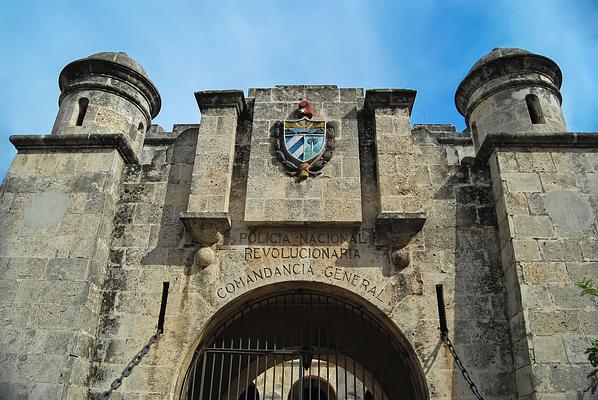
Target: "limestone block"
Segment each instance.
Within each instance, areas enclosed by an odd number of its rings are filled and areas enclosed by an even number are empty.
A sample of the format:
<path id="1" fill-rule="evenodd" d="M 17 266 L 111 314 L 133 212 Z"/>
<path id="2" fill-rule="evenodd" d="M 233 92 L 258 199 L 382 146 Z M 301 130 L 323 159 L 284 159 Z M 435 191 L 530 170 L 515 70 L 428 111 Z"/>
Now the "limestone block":
<path id="1" fill-rule="evenodd" d="M 523 173 L 505 173 L 501 175 L 502 179 L 506 179 L 508 190 L 512 192 L 542 192 L 542 186 L 539 175 L 535 173 L 521 172 Z"/>
<path id="2" fill-rule="evenodd" d="M 543 255 L 543 258 L 548 261 L 582 261 L 582 253 L 579 241 L 568 239 L 557 239 L 555 240 L 540 240 L 538 243 Z"/>
<path id="3" fill-rule="evenodd" d="M 523 276 L 523 282 L 533 285 L 557 283 L 568 283 L 569 279 L 565 263 L 559 262 L 524 262 L 520 263 Z"/>
<path id="4" fill-rule="evenodd" d="M 540 261 L 542 258 L 538 247 L 538 243 L 534 240 L 518 239 L 514 239 L 512 243 L 514 255 L 515 260 L 522 261 Z M 553 242 L 547 241 L 548 244 Z M 549 260 L 551 259 L 547 258 Z"/>
<path id="5" fill-rule="evenodd" d="M 551 238 L 555 236 L 552 226 L 551 219 L 547 216 L 529 216 L 522 215 L 518 216 L 514 216 L 512 220 L 514 224 L 516 236 L 523 238 Z"/>
<path id="6" fill-rule="evenodd" d="M 568 190 L 578 191 L 580 186 L 578 182 L 577 176 L 573 173 L 567 172 L 557 173 L 539 173 L 542 184 L 544 191 L 549 192 Z"/>

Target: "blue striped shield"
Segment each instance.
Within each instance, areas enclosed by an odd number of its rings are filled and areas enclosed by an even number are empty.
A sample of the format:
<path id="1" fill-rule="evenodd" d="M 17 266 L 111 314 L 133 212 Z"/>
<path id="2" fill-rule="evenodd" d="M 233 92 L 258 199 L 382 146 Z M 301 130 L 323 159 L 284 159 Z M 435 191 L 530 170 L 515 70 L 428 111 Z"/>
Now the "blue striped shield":
<path id="1" fill-rule="evenodd" d="M 325 149 L 326 145 L 326 126 L 325 121 L 312 121 L 305 118 L 297 120 L 287 121 L 284 122 L 284 147 L 287 154 L 295 163 L 308 163 L 321 156 Z"/>

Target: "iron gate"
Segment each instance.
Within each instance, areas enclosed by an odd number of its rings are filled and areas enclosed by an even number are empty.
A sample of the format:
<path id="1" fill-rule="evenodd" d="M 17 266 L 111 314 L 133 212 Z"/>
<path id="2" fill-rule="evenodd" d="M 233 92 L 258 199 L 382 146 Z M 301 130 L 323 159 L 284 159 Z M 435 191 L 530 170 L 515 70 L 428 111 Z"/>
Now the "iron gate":
<path id="1" fill-rule="evenodd" d="M 379 322 L 360 307 L 328 295 L 299 291 L 273 296 L 247 304 L 220 326 L 208 342 L 198 350 L 187 372 L 182 389 L 181 400 L 304 400 L 372 400 L 423 399 L 417 387 L 410 357 Z"/>

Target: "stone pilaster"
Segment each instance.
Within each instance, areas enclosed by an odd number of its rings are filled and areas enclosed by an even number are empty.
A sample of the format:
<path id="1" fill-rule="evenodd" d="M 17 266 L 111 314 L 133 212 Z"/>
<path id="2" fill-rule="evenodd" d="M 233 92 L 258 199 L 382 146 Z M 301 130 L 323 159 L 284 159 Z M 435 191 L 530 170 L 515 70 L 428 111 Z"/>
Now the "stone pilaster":
<path id="1" fill-rule="evenodd" d="M 414 90 L 396 89 L 367 90 L 365 107 L 372 113 L 375 135 L 377 170 L 377 179 L 379 195 L 379 214 L 377 218 L 377 239 L 379 243 L 387 242 L 390 246 L 390 257 L 396 267 L 405 268 L 410 262 L 408 251 L 402 250 L 421 229 L 425 220 L 424 205 L 424 196 L 418 191 L 416 161 L 419 150 L 412 137 L 410 125 L 410 116 L 416 94 Z"/>
<path id="2" fill-rule="evenodd" d="M 193 240 L 200 245 L 197 261 L 199 265 L 204 266 L 208 265 L 215 261 L 215 253 L 209 248 L 214 244 L 230 229 L 229 204 L 231 190 L 238 116 L 245 110 L 245 99 L 242 91 L 236 90 L 225 90 L 223 91 L 204 91 L 196 92 L 195 96 L 202 114 L 198 137 L 191 183 L 191 190 L 187 212 L 182 214 L 181 218 Z"/>
<path id="3" fill-rule="evenodd" d="M 597 153 L 598 139 L 594 133 L 565 133 L 539 134 L 531 133 L 521 134 L 487 136 L 478 153 L 477 162 L 489 164 L 492 178 L 501 249 L 501 259 L 505 276 L 506 310 L 510 325 L 517 390 L 519 399 L 561 398 L 578 398 L 590 382 L 585 378 L 591 368 L 582 351 L 598 333 L 598 319 L 593 301 L 582 297 L 575 283 L 586 277 L 597 279 L 595 263 L 598 258 L 596 234 L 596 222 L 598 194 L 595 187 L 598 165 Z"/>

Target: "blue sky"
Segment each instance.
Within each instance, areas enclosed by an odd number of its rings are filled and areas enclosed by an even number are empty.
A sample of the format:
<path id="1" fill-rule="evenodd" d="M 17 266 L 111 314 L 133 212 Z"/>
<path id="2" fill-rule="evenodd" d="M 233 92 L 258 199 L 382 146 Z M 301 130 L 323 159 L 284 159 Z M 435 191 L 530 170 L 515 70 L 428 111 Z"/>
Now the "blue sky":
<path id="1" fill-rule="evenodd" d="M 418 91 L 412 118 L 412 123 L 454 123 L 459 130 L 464 128 L 463 118 L 456 111 L 453 98 L 457 86 L 475 61 L 494 47 L 521 47 L 550 57 L 559 64 L 564 74 L 563 107 L 571 131 L 597 131 L 598 124 L 598 0 L 397 1 L 370 0 L 268 1 L 197 0 L 193 1 L 142 0 L 82 1 L 5 1 L 0 5 L 0 177 L 4 176 L 15 153 L 7 137 L 12 134 L 46 134 L 50 132 L 58 107 L 58 76 L 62 67 L 71 61 L 101 51 L 125 51 L 145 68 L 161 93 L 163 109 L 154 121 L 169 130 L 173 123 L 198 123 L 199 114 L 192 92 L 203 89 L 268 87 L 278 84 L 335 84 L 342 87 L 380 88 L 385 87 L 412 88 Z"/>

